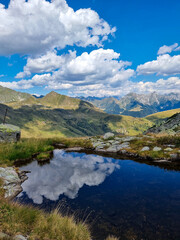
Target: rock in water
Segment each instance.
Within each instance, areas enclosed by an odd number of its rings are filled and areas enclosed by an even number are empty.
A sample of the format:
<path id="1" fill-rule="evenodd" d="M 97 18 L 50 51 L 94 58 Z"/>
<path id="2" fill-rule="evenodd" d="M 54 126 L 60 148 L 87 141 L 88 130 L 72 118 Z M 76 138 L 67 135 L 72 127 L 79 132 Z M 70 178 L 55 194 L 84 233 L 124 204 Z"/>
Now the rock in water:
<path id="1" fill-rule="evenodd" d="M 20 128 L 16 126 L 9 124 L 0 124 L 0 142 L 16 142 L 20 140 L 21 134 Z"/>

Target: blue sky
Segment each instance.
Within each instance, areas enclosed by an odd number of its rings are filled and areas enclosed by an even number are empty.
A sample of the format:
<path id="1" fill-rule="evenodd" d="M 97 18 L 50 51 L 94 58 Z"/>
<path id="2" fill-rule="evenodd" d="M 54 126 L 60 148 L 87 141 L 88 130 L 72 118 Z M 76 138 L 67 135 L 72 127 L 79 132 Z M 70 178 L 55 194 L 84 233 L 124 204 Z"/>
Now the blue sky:
<path id="1" fill-rule="evenodd" d="M 55 0 L 56 4 L 49 1 L 47 5 L 45 0 L 31 0 L 27 1 L 23 0 L 15 0 L 9 4 L 9 0 L 0 0 L 1 4 L 6 6 L 0 10 L 0 85 L 23 91 L 32 93 L 45 94 L 52 90 L 72 96 L 81 95 L 103 96 L 120 95 L 124 95 L 130 92 L 145 93 L 156 91 L 162 94 L 173 92 L 180 92 L 180 47 L 180 30 L 179 26 L 180 22 L 180 1 L 176 0 L 161 0 L 155 1 L 129 0 L 125 1 L 119 0 L 113 0 L 109 1 L 103 0 Z M 52 19 L 48 14 L 50 8 Z M 79 9 L 85 9 L 79 13 Z M 163 47 L 159 54 L 158 50 Z M 61 15 L 60 23 L 58 22 Z M 29 2 L 28 6 L 25 2 Z"/>

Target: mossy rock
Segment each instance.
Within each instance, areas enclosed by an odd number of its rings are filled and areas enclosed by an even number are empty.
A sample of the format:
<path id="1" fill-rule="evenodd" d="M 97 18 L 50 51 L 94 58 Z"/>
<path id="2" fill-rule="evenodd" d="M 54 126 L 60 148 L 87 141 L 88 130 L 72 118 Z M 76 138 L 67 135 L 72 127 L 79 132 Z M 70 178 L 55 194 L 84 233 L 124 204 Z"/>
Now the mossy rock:
<path id="1" fill-rule="evenodd" d="M 13 125 L 7 124 L 0 124 L 0 142 L 16 142 L 20 140 L 21 132 L 19 127 Z"/>
<path id="2" fill-rule="evenodd" d="M 9 124 L 0 124 L 0 132 L 20 132 L 20 128 L 17 126 Z"/>

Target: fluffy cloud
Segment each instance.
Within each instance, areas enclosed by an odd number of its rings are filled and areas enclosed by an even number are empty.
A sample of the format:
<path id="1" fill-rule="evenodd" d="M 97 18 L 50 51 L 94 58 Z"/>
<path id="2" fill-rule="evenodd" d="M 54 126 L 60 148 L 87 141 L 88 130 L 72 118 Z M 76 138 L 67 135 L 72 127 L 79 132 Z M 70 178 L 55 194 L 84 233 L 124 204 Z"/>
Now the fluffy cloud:
<path id="1" fill-rule="evenodd" d="M 165 45 L 161 47 L 160 48 L 158 51 L 158 55 L 166 54 L 167 53 L 171 53 L 173 51 L 179 51 L 180 50 L 180 46 L 179 48 L 177 43 L 173 43 L 175 44 L 169 46 Z"/>
<path id="2" fill-rule="evenodd" d="M 150 61 L 145 63 L 145 64 L 140 65 L 137 67 L 137 71 L 139 75 L 145 75 L 154 74 L 168 76 L 166 75 L 171 75 L 180 74 L 180 55 L 170 56 L 169 54 L 165 54 L 157 57 L 157 60 Z"/>
<path id="3" fill-rule="evenodd" d="M 18 74 L 17 77 L 27 76 L 34 72 L 39 73 L 45 73 L 40 75 L 36 74 L 32 79 L 26 80 L 21 80 L 17 82 L 7 83 L 2 84 L 9 84 L 8 87 L 24 89 L 30 88 L 34 86 L 44 86 L 50 89 L 69 89 L 73 86 L 87 86 L 96 84 L 101 84 L 108 87 L 108 86 L 115 87 L 122 82 L 127 80 L 134 75 L 134 70 L 130 69 L 125 69 L 132 64 L 130 62 L 118 60 L 120 55 L 120 54 L 111 49 L 107 49 L 107 50 L 100 48 L 89 53 L 85 52 L 81 56 L 76 56 L 76 52 L 69 52 L 69 54 L 57 56 L 55 52 L 49 52 L 45 55 L 35 59 L 30 58 L 27 60 L 27 64 L 24 68 L 24 72 Z M 47 72 L 51 71 L 51 73 L 47 73 Z"/>
<path id="4" fill-rule="evenodd" d="M 7 10 L 3 4 L 0 4 L 0 55 L 22 54 L 24 55 L 28 54 L 33 55 L 41 54 L 54 49 L 54 48 L 61 49 L 68 45 L 72 46 L 75 45 L 85 47 L 89 45 L 97 46 L 101 45 L 103 40 L 106 40 L 108 35 L 114 33 L 116 29 L 110 27 L 108 23 L 101 19 L 97 13 L 90 9 L 80 9 L 75 11 L 67 5 L 66 0 L 55 0 L 51 2 L 44 0 L 11 0 Z"/>
<path id="5" fill-rule="evenodd" d="M 112 161 L 112 159 L 104 158 L 100 156 L 86 155 L 81 154 L 76 156 L 70 153 L 66 153 L 61 150 L 54 150 L 54 157 L 51 161 L 51 163 L 43 166 L 43 168 L 36 163 L 38 162 L 33 162 L 26 167 L 23 167 L 23 170 L 29 170 L 32 172 L 28 176 L 28 180 L 24 182 L 22 186 L 23 190 L 34 203 L 38 204 L 42 204 L 44 197 L 53 201 L 58 200 L 60 195 L 64 195 L 72 199 L 76 197 L 79 191 L 84 185 L 91 186 L 97 186 L 102 183 L 103 183 L 107 176 L 111 175 L 115 169 L 121 168 L 117 161 Z"/>
<path id="6" fill-rule="evenodd" d="M 58 69 L 66 62 L 74 56 L 76 56 L 76 53 L 70 51 L 69 54 L 58 56 L 56 51 L 55 50 L 51 52 L 48 52 L 44 55 L 40 56 L 36 58 L 31 58 L 30 56 L 27 60 L 27 63 L 25 67 L 24 66 L 24 71 L 17 74 L 16 77 L 17 78 L 23 78 L 29 76 L 33 73 L 40 73 L 51 72 L 57 69 Z"/>

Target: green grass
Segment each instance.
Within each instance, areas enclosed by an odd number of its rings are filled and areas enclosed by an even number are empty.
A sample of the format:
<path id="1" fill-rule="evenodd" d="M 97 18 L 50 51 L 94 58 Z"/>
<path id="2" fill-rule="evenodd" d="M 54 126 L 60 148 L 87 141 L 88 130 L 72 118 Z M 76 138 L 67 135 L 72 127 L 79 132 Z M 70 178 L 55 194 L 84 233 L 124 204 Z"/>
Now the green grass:
<path id="1" fill-rule="evenodd" d="M 86 138 L 66 138 L 46 139 L 36 139 L 32 138 L 34 139 L 23 139 L 20 141 L 16 143 L 0 143 L 0 166 L 13 166 L 15 161 L 18 160 L 28 159 L 32 157 L 32 155 L 39 153 L 39 158 L 43 159 L 42 158 L 47 156 L 47 152 L 51 151 L 55 148 L 52 146 L 56 143 L 61 143 L 65 145 L 67 147 L 91 147 L 91 141 Z"/>
<path id="2" fill-rule="evenodd" d="M 131 144 L 131 148 L 132 149 L 128 150 L 134 153 L 138 153 L 140 156 L 145 157 L 149 156 L 150 157 L 154 159 L 166 159 L 170 157 L 170 154 L 174 153 L 178 153 L 177 152 L 180 146 L 180 136 L 168 136 L 170 135 L 162 136 L 154 135 L 150 138 L 149 138 L 145 136 L 141 139 L 131 141 L 130 146 Z M 174 149 L 170 152 L 165 152 L 164 149 L 168 147 L 165 145 L 175 145 Z M 148 151 L 141 152 L 141 149 L 146 146 L 147 146 L 151 149 Z M 157 146 L 163 149 L 160 151 L 153 151 L 153 148 Z"/>
<path id="3" fill-rule="evenodd" d="M 180 109 L 175 109 L 171 110 L 160 112 L 146 116 L 145 119 L 146 119 L 154 123 L 155 124 L 156 124 L 162 121 L 162 120 L 166 120 L 165 119 L 170 117 L 174 115 L 175 114 L 180 112 Z"/>

